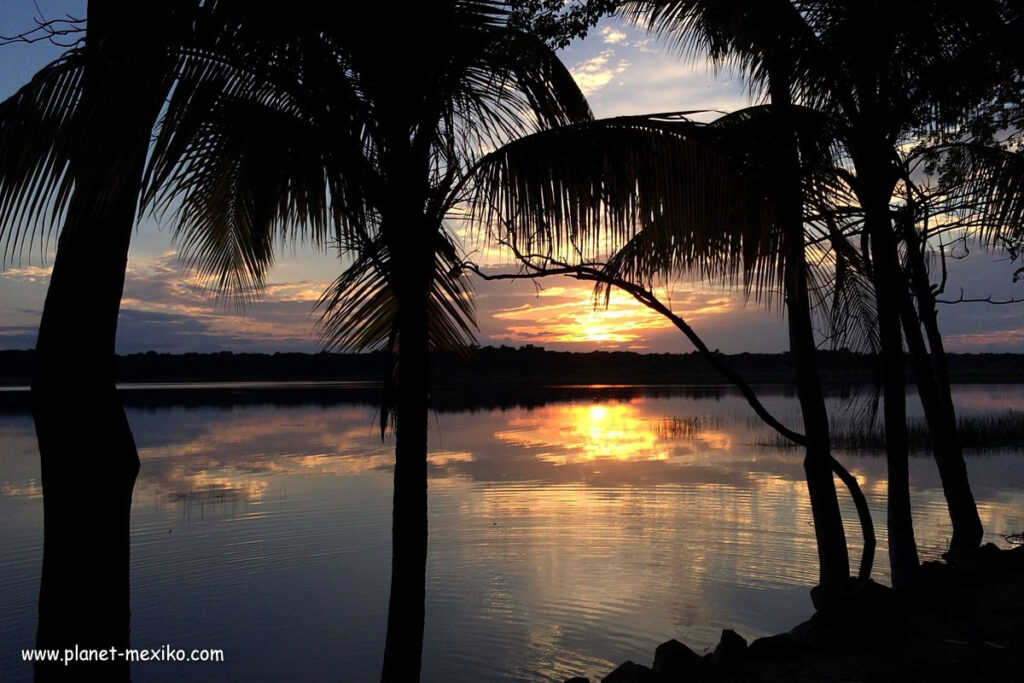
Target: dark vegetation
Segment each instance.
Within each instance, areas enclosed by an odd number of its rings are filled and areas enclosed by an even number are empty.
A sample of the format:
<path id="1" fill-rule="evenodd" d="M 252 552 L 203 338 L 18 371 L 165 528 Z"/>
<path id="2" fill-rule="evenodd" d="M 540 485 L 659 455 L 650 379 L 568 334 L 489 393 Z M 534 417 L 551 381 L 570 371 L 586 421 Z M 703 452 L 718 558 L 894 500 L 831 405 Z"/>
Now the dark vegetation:
<path id="1" fill-rule="evenodd" d="M 464 353 L 436 352 L 431 357 L 431 372 L 444 384 L 501 384 L 543 386 L 566 384 L 643 384 L 647 385 L 724 384 L 723 378 L 698 354 L 645 354 L 625 351 L 559 352 L 531 346 L 519 347 L 477 347 Z M 387 352 L 354 353 L 281 353 L 267 354 L 223 352 L 174 354 L 150 352 L 116 356 L 114 368 L 116 380 L 122 383 L 264 381 L 380 381 L 390 361 Z M 999 353 L 953 354 L 949 354 L 951 382 L 957 383 L 1024 383 L 1024 354 Z M 751 384 L 790 384 L 793 370 L 791 354 L 743 353 L 721 356 Z M 844 351 L 820 351 L 823 381 L 837 391 L 848 385 L 869 384 L 875 381 L 874 365 L 871 357 Z M 31 377 L 34 353 L 30 350 L 0 350 L 0 386 L 26 386 Z M 909 363 L 905 372 L 911 377 Z"/>
<path id="2" fill-rule="evenodd" d="M 964 449 L 979 450 L 1019 448 L 1024 437 L 1024 412 L 1006 411 L 998 413 L 985 415 L 957 416 L 957 428 Z M 886 442 L 884 431 L 849 425 L 840 425 L 833 428 L 832 433 L 833 444 L 837 449 L 854 450 L 884 451 Z M 921 420 L 909 420 L 907 425 L 908 447 L 911 454 L 929 452 L 934 444 L 926 423 Z"/>

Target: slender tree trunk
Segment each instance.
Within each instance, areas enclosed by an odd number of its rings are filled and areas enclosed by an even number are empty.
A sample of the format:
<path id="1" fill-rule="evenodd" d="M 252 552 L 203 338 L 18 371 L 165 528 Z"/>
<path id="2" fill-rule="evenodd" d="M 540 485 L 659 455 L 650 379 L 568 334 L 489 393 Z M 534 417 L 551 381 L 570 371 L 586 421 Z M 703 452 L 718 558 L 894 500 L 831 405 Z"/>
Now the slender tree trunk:
<path id="1" fill-rule="evenodd" d="M 148 33 L 139 20 L 153 21 L 153 12 L 126 0 L 91 0 L 86 48 L 89 57 L 75 132 L 82 142 L 69 166 L 75 185 L 61 233 L 37 341 L 32 387 L 32 406 L 40 452 L 44 507 L 44 542 L 37 640 L 39 648 L 126 648 L 129 643 L 129 521 L 132 492 L 139 465 L 135 444 L 113 382 L 114 343 L 129 246 L 149 137 L 168 86 L 158 69 L 163 57 Z M 36 680 L 75 680 L 97 676 L 106 680 L 128 680 L 128 663 L 116 658 L 112 663 L 36 664 Z"/>
<path id="2" fill-rule="evenodd" d="M 786 259 L 786 293 L 790 347 L 796 368 L 796 383 L 805 428 L 806 446 L 804 465 L 818 545 L 821 584 L 827 585 L 839 583 L 849 578 L 849 555 L 833 475 L 830 448 L 829 423 L 816 360 L 816 347 L 813 336 L 808 293 L 806 264 L 801 230 L 801 235 L 789 235 Z"/>
<path id="3" fill-rule="evenodd" d="M 410 144 L 411 128 L 407 122 L 389 120 L 393 145 L 385 158 L 386 167 L 391 170 L 392 192 L 402 200 L 389 212 L 384 235 L 391 257 L 390 281 L 398 301 L 398 350 L 396 428 L 396 460 L 394 480 L 392 574 L 385 649 L 381 680 L 385 683 L 411 683 L 419 680 L 424 636 L 426 569 L 428 542 L 427 474 L 429 370 L 429 299 L 433 283 L 435 234 L 439 227 L 423 214 L 429 187 L 429 149 Z"/>
<path id="4" fill-rule="evenodd" d="M 938 326 L 934 295 L 929 282 L 918 237 L 912 226 L 905 226 L 903 232 L 908 245 L 908 262 L 912 284 L 918 303 L 916 310 L 907 292 L 902 303 L 903 324 L 914 369 L 919 393 L 932 441 L 933 454 L 939 471 L 953 530 L 950 552 L 956 555 L 971 555 L 980 547 L 983 529 L 970 485 L 959 436 L 949 380 L 947 360 Z M 923 324 L 929 342 L 927 348 L 920 329 Z"/>
<path id="5" fill-rule="evenodd" d="M 802 195 L 798 141 L 790 115 L 789 68 L 785 55 L 780 55 L 770 73 L 770 91 L 778 122 L 779 138 L 784 144 L 780 195 L 777 202 L 783 227 L 784 281 L 790 349 L 795 365 L 797 390 L 803 419 L 806 442 L 804 465 L 819 555 L 819 580 L 822 585 L 834 585 L 849 579 L 849 554 L 832 469 L 829 422 L 819 375 L 809 299 L 804 238 Z"/>
<path id="6" fill-rule="evenodd" d="M 426 297 L 414 293 L 400 300 L 398 387 L 392 540 L 392 574 L 382 681 L 386 683 L 419 681 L 425 616 L 425 592 L 428 526 L 427 500 L 428 374 L 427 312 Z"/>
<path id="7" fill-rule="evenodd" d="M 889 216 L 888 193 L 885 189 L 884 172 L 875 171 L 873 179 L 870 169 L 866 174 L 858 170 L 859 177 L 866 178 L 865 185 L 874 183 L 862 199 L 870 241 L 881 350 L 880 357 L 883 382 L 885 435 L 888 472 L 888 521 L 891 576 L 894 589 L 904 589 L 913 582 L 919 563 L 913 526 L 909 486 L 909 463 L 906 418 L 906 391 L 904 373 L 903 341 L 900 329 L 899 301 L 906 286 L 898 260 L 897 245 Z"/>
<path id="8" fill-rule="evenodd" d="M 644 287 L 623 279 L 611 276 L 606 271 L 586 266 L 572 266 L 555 261 L 557 267 L 543 270 L 545 275 L 568 275 L 580 280 L 596 282 L 615 287 L 630 294 L 635 300 L 669 320 L 683 333 L 710 366 L 738 389 L 756 415 L 780 436 L 796 445 L 806 446 L 807 440 L 805 435 L 791 430 L 774 417 L 760 401 L 752 387 L 715 352 L 711 351 L 692 327 Z M 863 535 L 864 544 L 858 575 L 859 579 L 869 579 L 872 571 L 876 546 L 876 537 L 869 507 L 857 479 L 834 458 L 830 456 L 829 461 L 833 472 L 847 487 L 856 508 Z M 489 275 L 472 266 L 472 270 L 483 280 L 492 280 L 534 278 L 539 273 Z M 521 261 L 525 258 L 517 253 Z"/>

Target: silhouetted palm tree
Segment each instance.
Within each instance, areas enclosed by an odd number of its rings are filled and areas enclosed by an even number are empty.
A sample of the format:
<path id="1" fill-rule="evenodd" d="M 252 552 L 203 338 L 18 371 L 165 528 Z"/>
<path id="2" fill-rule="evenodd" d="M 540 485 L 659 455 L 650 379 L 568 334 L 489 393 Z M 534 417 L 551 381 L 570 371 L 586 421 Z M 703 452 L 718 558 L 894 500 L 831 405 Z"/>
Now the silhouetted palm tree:
<path id="1" fill-rule="evenodd" d="M 775 103 L 788 96 L 831 117 L 834 135 L 849 155 L 850 171 L 843 174 L 860 210 L 866 249 L 860 256 L 861 268 L 874 282 L 885 397 L 885 418 L 889 464 L 890 543 L 895 583 L 905 584 L 916 566 L 907 476 L 902 338 L 906 336 L 925 413 L 935 441 L 935 453 L 953 525 L 952 550 L 971 553 L 981 540 L 981 527 L 958 440 L 943 351 L 934 313 L 934 293 L 928 282 L 921 243 L 892 221 L 892 203 L 898 184 L 908 177 L 899 146 L 940 112 L 944 124 L 970 116 L 969 103 L 982 96 L 976 86 L 978 61 L 994 28 L 1014 15 L 1006 1 L 969 3 L 962 0 L 906 2 L 895 12 L 891 3 L 724 2 L 656 1 L 628 3 L 648 13 L 652 22 L 669 25 L 686 47 L 707 49 L 713 57 L 733 60 L 757 82 L 766 83 Z M 910 273 L 905 276 L 899 254 L 903 253 Z M 958 97 L 974 89 L 974 100 Z M 921 325 L 927 330 L 928 346 L 922 338 Z"/>
<path id="2" fill-rule="evenodd" d="M 430 348 L 465 345 L 474 329 L 470 292 L 457 267 L 462 259 L 450 219 L 472 181 L 473 162 L 486 150 L 524 133 L 591 118 L 588 106 L 571 76 L 540 37 L 509 25 L 509 3 L 479 0 L 442 2 L 402 7 L 363 3 L 302 19 L 318 31 L 281 40 L 259 26 L 226 41 L 224 64 L 207 70 L 208 87 L 174 96 L 154 150 L 147 198 L 174 208 L 189 260 L 218 282 L 230 284 L 236 272 L 256 273 L 241 286 L 259 285 L 260 270 L 236 268 L 237 263 L 265 263 L 275 237 L 304 221 L 317 233 L 329 225 L 347 267 L 323 300 L 325 338 L 336 347 L 393 350 L 397 359 L 387 385 L 383 423 L 392 416 L 396 435 L 392 578 L 383 680 L 417 680 L 420 668 L 424 617 L 424 587 L 427 552 L 427 440 Z M 269 8 L 259 19 L 286 36 L 296 20 L 290 7 Z M 416 58 L 400 60 L 392 45 L 394 35 L 403 35 L 402 53 Z"/>
<path id="3" fill-rule="evenodd" d="M 682 2 L 678 3 L 626 3 L 652 13 L 646 18 L 654 31 L 679 36 L 696 50 L 707 50 L 715 59 L 734 58 L 756 62 L 749 45 L 776 46 L 771 71 L 763 74 L 771 89 L 775 108 L 722 121 L 702 131 L 680 123 L 637 117 L 538 139 L 536 149 L 541 165 L 552 154 L 579 161 L 583 170 L 564 169 L 569 175 L 549 181 L 542 167 L 527 186 L 520 174 L 533 172 L 522 165 L 529 147 L 510 148 L 499 163 L 507 165 L 505 176 L 489 185 L 498 196 L 515 196 L 502 220 L 514 227 L 520 241 L 528 237 L 534 222 L 546 221 L 574 235 L 579 232 L 577 212 L 596 222 L 607 221 L 606 207 L 620 201 L 622 208 L 612 209 L 619 239 L 631 240 L 610 265 L 618 274 L 645 280 L 653 273 L 687 268 L 718 274 L 734 273 L 741 262 L 746 279 L 760 291 L 777 280 L 783 284 L 807 444 L 805 467 L 815 523 L 822 583 L 835 584 L 849 577 L 848 551 L 832 474 L 827 415 L 817 370 L 805 258 L 800 153 L 798 142 L 789 106 L 792 64 L 782 36 L 800 23 L 782 2 L 754 3 Z M 723 156 L 716 163 L 753 183 L 752 207 L 741 209 L 743 199 L 711 186 L 726 179 L 720 176 L 697 177 L 700 160 L 707 164 L 716 153 Z M 656 183 L 651 173 L 664 168 L 657 163 L 668 150 L 661 140 L 690 139 L 690 145 L 676 150 L 681 156 L 673 176 Z M 589 203 L 601 210 L 557 213 L 563 203 Z M 773 139 L 776 144 L 766 145 L 737 125 Z M 540 188 L 554 183 L 555 200 L 548 201 Z M 601 186 L 622 173 L 622 186 L 611 189 Z M 607 151 L 625 145 L 638 146 L 616 157 Z M 596 150 L 589 148 L 585 137 L 592 134 L 602 147 Z M 742 137 L 748 149 L 725 141 L 730 136 Z M 533 222 L 524 225 L 516 216 L 529 216 Z M 647 173 L 645 185 L 635 180 L 640 173 Z M 609 169 L 598 180 L 593 169 Z M 639 237 L 629 233 L 635 228 L 645 229 Z M 533 191 L 516 192 L 521 183 Z M 651 146 L 661 146 L 655 155 L 649 152 Z M 527 249 L 543 253 L 547 246 Z"/>
<path id="4" fill-rule="evenodd" d="M 42 648 L 127 646 L 129 629 L 128 549 L 130 501 L 139 463 L 133 438 L 113 384 L 114 341 L 128 250 L 151 132 L 170 86 L 173 63 L 168 43 L 185 24 L 188 2 L 138 3 L 119 0 L 91 0 L 88 9 L 88 27 L 83 43 L 43 70 L 0 107 L 0 215 L 9 258 L 32 236 L 56 231 L 42 222 L 64 218 L 37 341 L 32 386 L 32 404 L 41 458 L 45 527 L 37 644 Z M 39 665 L 37 680 L 82 675 L 75 667 Z M 114 661 L 104 677 L 128 679 L 127 663 Z"/>
<path id="5" fill-rule="evenodd" d="M 640 2 L 628 4 L 636 18 L 653 32 L 693 51 L 705 52 L 717 63 L 737 61 L 751 71 L 755 83 L 766 90 L 771 102 L 769 123 L 761 132 L 774 141 L 774 148 L 768 147 L 770 173 L 763 175 L 778 216 L 778 252 L 769 260 L 776 260 L 786 306 L 790 348 L 795 363 L 797 391 L 807 440 L 804 464 L 819 553 L 821 583 L 835 584 L 849 577 L 848 553 L 831 468 L 829 422 L 817 365 L 809 286 L 804 223 L 804 171 L 801 164 L 820 163 L 820 159 L 806 157 L 816 147 L 798 138 L 792 96 L 799 68 L 795 43 L 799 41 L 804 28 L 797 9 L 787 2 L 710 2 L 686 0 L 679 2 Z"/>

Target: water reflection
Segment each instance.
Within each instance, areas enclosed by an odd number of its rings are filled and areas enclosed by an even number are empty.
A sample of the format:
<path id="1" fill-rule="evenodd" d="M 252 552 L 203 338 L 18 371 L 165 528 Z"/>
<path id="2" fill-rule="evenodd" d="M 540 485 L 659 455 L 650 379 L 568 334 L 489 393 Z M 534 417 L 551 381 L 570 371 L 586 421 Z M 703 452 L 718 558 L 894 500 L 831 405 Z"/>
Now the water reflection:
<path id="1" fill-rule="evenodd" d="M 500 410 L 436 412 L 431 428 L 431 528 L 424 680 L 552 680 L 579 674 L 598 676 L 623 659 L 648 660 L 655 644 L 674 636 L 699 646 L 714 644 L 721 628 L 734 627 L 750 638 L 788 627 L 811 612 L 805 589 L 816 580 L 816 555 L 799 452 L 772 448 L 740 398 L 720 390 L 712 396 L 633 394 L 595 402 L 592 396 Z M 374 405 L 310 405 L 134 409 L 129 414 L 143 464 L 132 509 L 133 644 L 224 647 L 229 659 L 222 667 L 136 666 L 136 680 L 327 679 L 373 680 L 379 675 L 387 597 L 392 445 L 380 442 Z M 25 680 L 32 674 L 13 658 L 19 643 L 31 643 L 39 556 L 38 464 L 29 419 L 0 415 L 4 454 L 0 462 L 0 565 L 5 579 L 0 598 L 0 638 L 13 646 L 0 654 L 0 679 Z M 1024 477 L 1018 452 L 970 457 L 968 464 L 990 541 L 1024 529 Z M 932 459 L 923 456 L 911 460 L 915 521 L 924 557 L 944 551 L 950 528 Z M 844 454 L 883 528 L 886 486 L 884 458 Z M 996 398 L 969 393 L 962 412 L 1018 402 L 1024 390 L 1001 388 Z M 766 396 L 772 411 L 795 422 L 797 407 L 791 396 Z M 858 538 L 853 507 L 844 499 L 849 537 Z"/>
<path id="2" fill-rule="evenodd" d="M 571 404 L 547 406 L 511 417 L 507 421 L 508 427 L 494 432 L 495 440 L 513 445 L 535 454 L 536 459 L 561 466 L 610 460 L 622 462 L 667 461 L 684 453 L 727 451 L 732 447 L 732 435 L 723 431 L 704 428 L 699 417 L 669 418 L 650 414 L 645 399 L 637 398 L 626 402 L 613 401 L 597 404 Z"/>

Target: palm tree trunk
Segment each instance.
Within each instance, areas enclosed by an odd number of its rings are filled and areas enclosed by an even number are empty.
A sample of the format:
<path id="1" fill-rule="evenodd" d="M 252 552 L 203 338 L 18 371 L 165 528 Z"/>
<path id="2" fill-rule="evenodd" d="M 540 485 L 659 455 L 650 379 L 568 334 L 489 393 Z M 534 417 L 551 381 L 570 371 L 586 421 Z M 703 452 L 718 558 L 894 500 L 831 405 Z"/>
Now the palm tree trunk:
<path id="1" fill-rule="evenodd" d="M 786 293 L 790 347 L 796 368 L 796 381 L 806 437 L 806 450 L 804 466 L 818 546 L 820 582 L 824 585 L 837 584 L 849 578 L 849 557 L 833 474 L 830 446 L 829 424 L 816 359 L 816 347 L 813 336 L 807 285 L 807 271 L 801 230 L 800 236 L 789 235 L 786 259 Z"/>
<path id="2" fill-rule="evenodd" d="M 419 681 L 425 614 L 425 590 L 428 528 L 427 507 L 427 462 L 429 361 L 427 331 L 427 297 L 415 295 L 400 299 L 398 386 L 392 537 L 393 544 L 392 573 L 385 652 L 381 679 L 383 683 Z"/>
<path id="3" fill-rule="evenodd" d="M 780 195 L 777 202 L 783 229 L 784 282 L 790 350 L 795 363 L 797 392 L 803 418 L 806 443 L 804 466 L 819 556 L 819 582 L 827 587 L 849 579 L 849 556 L 833 473 L 830 445 L 830 428 L 818 369 L 808 290 L 798 139 L 788 112 L 791 102 L 789 87 L 789 64 L 782 48 L 771 66 L 769 84 L 772 103 L 776 108 L 779 136 L 784 146 Z"/>
<path id="4" fill-rule="evenodd" d="M 909 462 L 906 417 L 903 341 L 900 329 L 899 300 L 905 287 L 898 259 L 885 191 L 875 191 L 864 203 L 866 226 L 871 242 L 871 252 L 879 331 L 884 402 L 884 419 L 888 473 L 888 520 L 891 578 L 894 589 L 904 589 L 913 582 L 919 563 L 913 526 L 909 484 Z"/>
<path id="5" fill-rule="evenodd" d="M 398 342 L 396 433 L 392 541 L 392 571 L 382 683 L 408 683 L 418 681 L 420 676 L 425 618 L 425 592 L 428 539 L 427 474 L 429 370 L 429 303 L 434 274 L 434 234 L 439 227 L 423 215 L 423 208 L 429 188 L 425 181 L 429 176 L 429 155 L 409 144 L 409 126 L 399 119 L 389 120 L 391 145 L 385 160 L 394 195 L 401 198 L 389 215 L 382 232 L 392 259 L 389 278 L 398 302 L 397 324 Z"/>
<path id="6" fill-rule="evenodd" d="M 929 283 L 917 234 L 912 227 L 905 226 L 903 232 L 907 242 L 911 281 L 918 303 L 916 311 L 907 292 L 902 305 L 903 324 L 917 381 L 918 391 L 932 439 L 933 453 L 939 472 L 953 529 L 950 552 L 956 555 L 972 555 L 980 546 L 983 535 L 983 529 L 970 485 L 957 426 L 955 410 L 951 395 L 947 361 L 937 320 L 934 295 Z M 926 348 L 920 329 L 923 324 L 929 342 Z"/>
<path id="7" fill-rule="evenodd" d="M 139 467 L 137 449 L 114 385 L 114 347 L 129 246 L 149 138 L 168 86 L 157 69 L 164 55 L 149 32 L 162 26 L 148 7 L 126 0 L 92 0 L 88 7 L 87 64 L 76 132 L 83 138 L 69 169 L 76 183 L 60 238 L 37 340 L 31 398 L 39 448 L 44 499 L 44 542 L 37 640 L 39 648 L 126 648 L 129 643 L 129 523 L 132 491 Z M 117 659 L 107 664 L 89 662 L 71 666 L 36 664 L 36 680 L 81 680 L 87 670 L 107 680 L 128 680 L 128 663 Z"/>
<path id="8" fill-rule="evenodd" d="M 39 648 L 128 647 L 129 627 L 129 516 L 134 483 L 139 467 L 138 453 L 113 382 L 113 339 L 124 278 L 127 241 L 134 219 L 135 197 L 125 192 L 118 211 L 103 226 L 69 220 L 61 236 L 37 342 L 32 390 L 32 405 L 40 453 L 44 506 L 44 545 L 37 640 Z M 73 666 L 65 670 L 37 665 L 37 681 L 82 674 Z M 101 675 L 109 679 L 128 680 L 127 662 L 117 662 Z M 70 209 L 90 200 L 78 192 Z"/>

